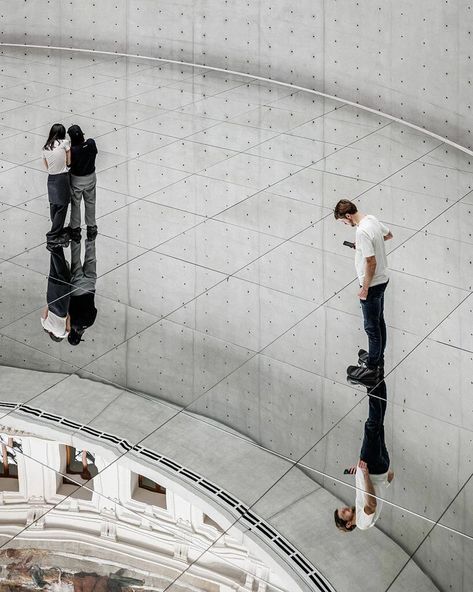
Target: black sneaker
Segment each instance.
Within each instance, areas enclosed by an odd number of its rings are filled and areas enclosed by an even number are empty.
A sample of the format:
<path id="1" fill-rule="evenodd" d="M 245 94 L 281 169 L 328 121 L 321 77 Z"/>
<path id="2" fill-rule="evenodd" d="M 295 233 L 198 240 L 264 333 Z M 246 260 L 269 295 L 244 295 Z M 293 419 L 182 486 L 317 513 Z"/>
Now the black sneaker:
<path id="1" fill-rule="evenodd" d="M 358 364 L 361 366 L 367 366 L 368 360 L 369 355 L 367 351 L 363 349 L 360 349 L 358 353 Z M 379 368 L 384 371 L 384 361 L 383 363 L 379 365 Z"/>
<path id="2" fill-rule="evenodd" d="M 373 369 L 366 366 L 349 366 L 347 369 L 347 380 L 354 384 L 358 383 L 367 386 L 373 386 L 383 379 L 383 373 L 379 367 Z"/>
<path id="3" fill-rule="evenodd" d="M 92 226 L 87 226 L 87 239 L 90 241 L 95 240 L 96 236 L 97 236 L 98 230 L 96 225 Z"/>
<path id="4" fill-rule="evenodd" d="M 367 351 L 363 349 L 360 349 L 358 352 L 358 359 L 359 365 L 366 365 L 368 361 L 368 357 L 369 355 Z"/>

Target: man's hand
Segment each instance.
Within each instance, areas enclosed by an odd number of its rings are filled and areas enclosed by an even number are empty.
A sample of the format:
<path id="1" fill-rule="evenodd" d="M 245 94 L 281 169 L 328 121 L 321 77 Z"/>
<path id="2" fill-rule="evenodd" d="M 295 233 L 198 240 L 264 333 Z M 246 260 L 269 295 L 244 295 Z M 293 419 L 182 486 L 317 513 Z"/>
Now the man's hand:
<path id="1" fill-rule="evenodd" d="M 388 470 L 388 475 L 387 477 L 388 483 L 391 483 L 394 478 L 394 472 L 390 470 L 389 472 Z"/>
<path id="2" fill-rule="evenodd" d="M 359 459 L 358 466 L 362 471 L 364 475 L 369 474 L 368 466 L 366 462 Z"/>
<path id="3" fill-rule="evenodd" d="M 360 300 L 366 300 L 368 296 L 368 289 L 362 287 L 358 293 L 358 296 Z"/>

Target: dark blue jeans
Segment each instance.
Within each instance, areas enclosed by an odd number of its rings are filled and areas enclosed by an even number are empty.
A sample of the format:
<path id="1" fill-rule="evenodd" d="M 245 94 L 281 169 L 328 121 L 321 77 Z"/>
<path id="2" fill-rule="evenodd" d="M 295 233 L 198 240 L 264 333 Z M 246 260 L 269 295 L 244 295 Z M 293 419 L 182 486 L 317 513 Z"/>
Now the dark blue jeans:
<path id="1" fill-rule="evenodd" d="M 367 300 L 360 300 L 364 321 L 364 328 L 368 338 L 369 347 L 368 354 L 368 367 L 373 368 L 380 365 L 384 365 L 384 354 L 386 343 L 386 327 L 384 317 L 384 295 L 388 282 L 368 288 Z"/>
<path id="2" fill-rule="evenodd" d="M 373 474 L 382 474 L 388 471 L 390 464 L 390 458 L 385 444 L 384 425 L 384 417 L 386 409 L 387 392 L 385 382 L 381 381 L 376 387 L 367 389 L 369 397 L 369 415 L 364 427 L 364 437 L 360 454 L 360 459 L 366 462 L 370 473 Z"/>

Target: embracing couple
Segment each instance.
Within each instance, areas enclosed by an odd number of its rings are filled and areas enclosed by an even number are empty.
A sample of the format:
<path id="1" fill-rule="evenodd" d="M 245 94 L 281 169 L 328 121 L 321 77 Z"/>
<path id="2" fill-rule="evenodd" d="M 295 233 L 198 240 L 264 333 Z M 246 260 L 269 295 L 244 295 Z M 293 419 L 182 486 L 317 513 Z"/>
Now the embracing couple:
<path id="1" fill-rule="evenodd" d="M 87 227 L 87 236 L 88 240 L 94 240 L 97 234 L 97 228 L 95 216 L 96 187 L 95 161 L 97 153 L 97 148 L 94 140 L 90 138 L 86 140 L 82 131 L 78 125 L 72 125 L 67 131 L 70 139 L 66 139 L 66 131 L 64 125 L 56 123 L 51 128 L 42 152 L 44 164 L 48 173 L 48 195 L 50 207 L 51 229 L 46 235 L 48 249 L 67 247 L 70 240 L 80 241 L 81 235 L 81 219 L 80 204 L 83 197 L 85 206 L 85 220 Z M 69 203 L 71 203 L 70 223 L 68 227 L 64 227 Z"/>

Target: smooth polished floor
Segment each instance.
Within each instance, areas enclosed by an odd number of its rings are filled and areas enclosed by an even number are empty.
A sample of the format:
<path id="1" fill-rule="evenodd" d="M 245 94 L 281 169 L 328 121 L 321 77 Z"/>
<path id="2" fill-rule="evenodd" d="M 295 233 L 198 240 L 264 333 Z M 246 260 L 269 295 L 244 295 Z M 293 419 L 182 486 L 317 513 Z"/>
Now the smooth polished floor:
<path id="1" fill-rule="evenodd" d="M 0 332 L 2 365 L 51 372 L 50 380 L 15 395 L 21 402 L 107 429 L 135 444 L 152 442 L 234 493 L 281 531 L 324 573 L 324 561 L 343 547 L 344 561 L 359 564 L 374 532 L 341 535 L 332 528 L 333 543 L 317 540 L 320 514 L 334 515 L 325 493 L 352 504 L 354 480 L 342 470 L 357 461 L 367 412 L 366 389 L 346 383 L 346 367 L 356 362 L 358 348 L 367 346 L 357 296 L 353 255 L 341 242 L 354 239 L 353 231 L 333 219 L 332 208 L 341 197 L 355 200 L 361 211 L 379 216 L 395 235 L 388 244 L 391 281 L 386 294 L 386 319 L 388 324 L 386 437 L 395 476 L 377 526 L 403 550 L 372 566 L 378 580 L 370 573 L 359 589 L 402 590 L 418 577 L 413 566 L 419 566 L 439 589 L 471 590 L 473 581 L 471 562 L 473 489 L 473 345 L 471 292 L 473 283 L 473 168 L 470 157 L 425 134 L 338 102 L 233 75 L 147 61 L 89 54 L 4 48 L 0 60 L 0 196 L 1 242 Z M 78 346 L 50 341 L 40 327 L 40 313 L 45 304 L 49 256 L 44 243 L 49 224 L 45 173 L 40 155 L 51 123 L 78 124 L 98 145 L 96 321 Z M 275 466 L 255 469 L 251 453 L 232 459 L 230 445 L 221 459 L 208 434 L 209 426 L 244 437 L 246 447 L 273 454 Z M 64 376 L 72 374 L 110 386 L 103 399 L 61 387 Z M 133 427 L 136 408 L 111 405 L 125 394 L 146 395 L 147 422 Z M 246 463 L 247 485 L 233 479 L 233 462 Z M 336 590 L 353 590 L 349 574 L 340 575 Z M 302 485 L 293 477 L 300 468 L 310 478 Z M 2 385 L 2 401 L 13 395 Z"/>

